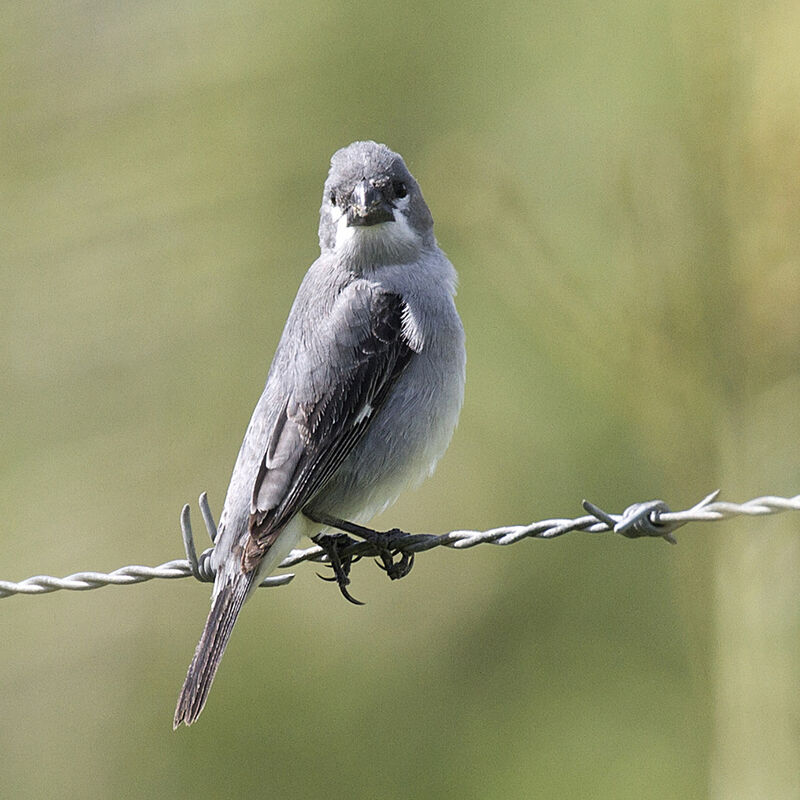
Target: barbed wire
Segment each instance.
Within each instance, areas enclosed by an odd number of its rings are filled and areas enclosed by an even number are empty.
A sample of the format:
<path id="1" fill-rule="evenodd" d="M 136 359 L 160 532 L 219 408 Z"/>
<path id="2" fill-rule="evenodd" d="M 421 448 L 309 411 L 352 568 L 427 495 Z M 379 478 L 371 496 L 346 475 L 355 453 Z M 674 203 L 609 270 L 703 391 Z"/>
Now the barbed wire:
<path id="1" fill-rule="evenodd" d="M 396 529 L 386 532 L 393 553 L 409 556 L 441 546 L 457 549 L 467 549 L 481 544 L 510 545 L 527 538 L 552 539 L 574 531 L 596 534 L 613 532 L 629 538 L 656 537 L 675 543 L 673 532 L 689 522 L 711 522 L 738 516 L 764 516 L 792 510 L 800 512 L 800 494 L 793 497 L 762 496 L 740 504 L 715 500 L 720 492 L 716 491 L 685 511 L 671 511 L 663 501 L 657 500 L 631 505 L 621 514 L 609 514 L 588 501 L 582 501 L 588 515 L 572 519 L 554 518 L 523 525 L 503 526 L 484 531 L 456 530 L 440 535 L 406 533 Z M 110 585 L 128 585 L 156 579 L 174 579 L 192 576 L 201 581 L 213 581 L 212 546 L 197 557 L 190 520 L 190 510 L 187 504 L 180 515 L 186 558 L 169 561 L 156 567 L 133 565 L 122 567 L 110 573 L 80 572 L 61 578 L 39 575 L 17 582 L 0 580 L 0 598 L 20 594 L 37 595 L 62 590 L 84 591 Z M 293 550 L 280 566 L 283 570 L 304 562 L 329 563 L 323 547 L 316 545 L 306 549 Z M 348 538 L 348 543 L 338 552 L 343 559 L 355 560 L 381 554 L 373 543 Z M 207 496 L 204 492 L 198 500 L 206 528 L 213 544 L 217 531 L 208 503 Z M 294 573 L 269 576 L 261 583 L 262 587 L 284 586 L 294 578 Z"/>

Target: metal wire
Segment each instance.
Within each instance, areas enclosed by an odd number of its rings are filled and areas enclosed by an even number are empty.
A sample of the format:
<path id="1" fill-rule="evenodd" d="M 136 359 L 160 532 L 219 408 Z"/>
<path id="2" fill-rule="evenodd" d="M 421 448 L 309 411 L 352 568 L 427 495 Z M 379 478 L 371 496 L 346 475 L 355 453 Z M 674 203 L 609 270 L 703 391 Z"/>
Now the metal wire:
<path id="1" fill-rule="evenodd" d="M 466 549 L 480 544 L 509 545 L 526 538 L 552 539 L 574 531 L 583 531 L 591 534 L 614 532 L 630 538 L 659 537 L 675 544 L 673 532 L 687 523 L 716 521 L 736 516 L 761 516 L 800 510 L 800 494 L 790 498 L 765 496 L 739 504 L 715 500 L 719 492 L 713 492 L 688 510 L 672 512 L 662 500 L 633 504 L 621 514 L 609 514 L 588 501 L 583 504 L 589 515 L 571 519 L 548 519 L 524 525 L 498 527 L 486 531 L 456 530 L 442 535 L 408 534 L 398 530 L 391 531 L 391 549 L 397 553 L 414 554 L 441 546 L 457 549 Z M 133 565 L 120 568 L 110 573 L 80 572 L 61 578 L 39 575 L 18 582 L 0 581 L 0 598 L 18 594 L 43 594 L 64 589 L 78 591 L 93 589 L 108 585 L 125 585 L 157 579 L 172 579 L 192 576 L 201 581 L 213 581 L 212 546 L 197 558 L 187 505 L 182 509 L 181 526 L 187 558 L 170 561 L 155 567 Z M 302 550 L 293 550 L 279 568 L 290 568 L 306 561 L 325 563 L 327 559 L 321 547 L 315 546 Z M 354 540 L 340 554 L 355 559 L 379 554 L 373 544 Z M 205 493 L 199 499 L 200 509 L 212 543 L 216 537 L 216 528 Z M 268 577 L 260 586 L 284 586 L 295 577 L 291 573 Z"/>

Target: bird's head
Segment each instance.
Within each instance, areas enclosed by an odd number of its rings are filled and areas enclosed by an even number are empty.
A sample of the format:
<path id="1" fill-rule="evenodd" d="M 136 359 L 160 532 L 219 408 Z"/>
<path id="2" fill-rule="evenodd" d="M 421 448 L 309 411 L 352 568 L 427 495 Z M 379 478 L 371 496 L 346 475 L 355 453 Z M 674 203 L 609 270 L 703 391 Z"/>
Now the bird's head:
<path id="1" fill-rule="evenodd" d="M 330 251 L 357 266 L 360 261 L 376 266 L 387 263 L 402 263 L 418 256 L 422 249 L 434 243 L 432 217 L 416 181 L 410 173 L 401 157 L 382 144 L 366 141 L 356 142 L 336 152 L 332 158 L 330 171 L 325 184 L 320 215 L 319 239 L 322 252 Z"/>

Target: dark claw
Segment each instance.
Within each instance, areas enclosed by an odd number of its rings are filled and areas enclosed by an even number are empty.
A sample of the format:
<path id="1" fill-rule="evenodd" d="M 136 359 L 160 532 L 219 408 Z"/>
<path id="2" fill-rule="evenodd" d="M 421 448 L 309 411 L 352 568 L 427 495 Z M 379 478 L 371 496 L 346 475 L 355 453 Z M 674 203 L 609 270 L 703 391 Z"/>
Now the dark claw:
<path id="1" fill-rule="evenodd" d="M 340 591 L 346 600 L 356 605 L 362 606 L 366 604 L 352 596 L 348 591 L 345 585 L 340 583 L 339 586 Z"/>
<path id="2" fill-rule="evenodd" d="M 399 553 L 400 557 L 399 561 L 394 561 L 394 556 L 398 553 L 393 553 L 388 549 L 379 553 L 381 560 L 375 559 L 377 566 L 383 570 L 393 580 L 398 580 L 408 575 L 412 568 L 414 563 L 414 553 Z"/>
<path id="3" fill-rule="evenodd" d="M 402 553 L 400 560 L 392 564 L 392 569 L 388 572 L 390 579 L 395 580 L 405 577 L 412 569 L 414 562 L 414 553 Z"/>
<path id="4" fill-rule="evenodd" d="M 343 596 L 350 602 L 357 605 L 365 604 L 353 597 L 346 588 L 350 582 L 349 575 L 352 564 L 356 559 L 350 556 L 342 558 L 339 552 L 340 545 L 345 547 L 354 541 L 344 533 L 335 535 L 321 535 L 313 537 L 313 541 L 323 549 L 328 559 L 334 574 L 331 578 L 317 574 L 319 578 L 328 582 L 336 582 Z"/>
<path id="5" fill-rule="evenodd" d="M 402 578 L 409 574 L 414 564 L 415 553 L 403 553 L 400 561 L 396 564 L 397 572 L 396 579 Z"/>

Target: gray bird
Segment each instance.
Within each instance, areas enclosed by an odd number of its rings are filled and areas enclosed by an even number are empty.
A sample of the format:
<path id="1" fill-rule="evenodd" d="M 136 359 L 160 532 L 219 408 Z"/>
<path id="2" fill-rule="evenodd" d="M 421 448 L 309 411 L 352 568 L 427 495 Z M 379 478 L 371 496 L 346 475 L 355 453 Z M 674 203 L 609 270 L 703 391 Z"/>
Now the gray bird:
<path id="1" fill-rule="evenodd" d="M 241 607 L 257 585 L 299 544 L 301 537 L 330 532 L 329 521 L 364 523 L 393 503 L 401 492 L 430 475 L 449 444 L 462 405 L 465 374 L 464 332 L 454 304 L 457 274 L 433 236 L 433 220 L 418 185 L 401 157 L 383 144 L 356 142 L 334 153 L 324 190 L 319 229 L 320 255 L 307 272 L 293 304 L 261 395 L 254 411 L 235 464 L 220 520 L 212 564 L 216 571 L 211 609 L 178 700 L 173 727 L 194 722 L 200 714 Z M 336 573 L 344 593 L 341 563 Z"/>

